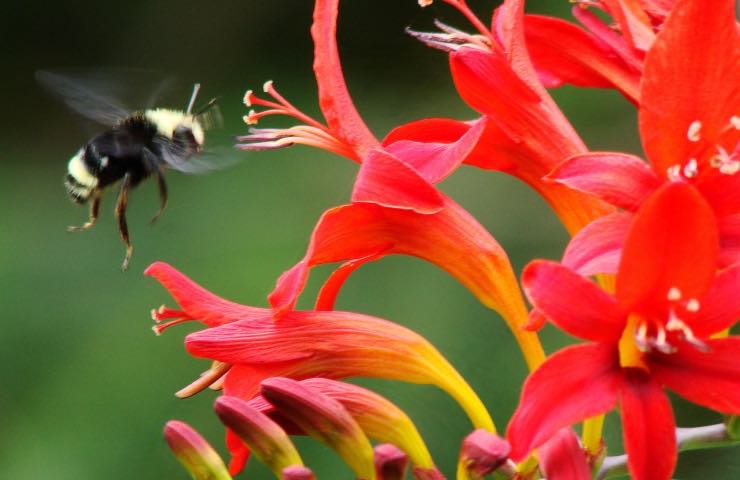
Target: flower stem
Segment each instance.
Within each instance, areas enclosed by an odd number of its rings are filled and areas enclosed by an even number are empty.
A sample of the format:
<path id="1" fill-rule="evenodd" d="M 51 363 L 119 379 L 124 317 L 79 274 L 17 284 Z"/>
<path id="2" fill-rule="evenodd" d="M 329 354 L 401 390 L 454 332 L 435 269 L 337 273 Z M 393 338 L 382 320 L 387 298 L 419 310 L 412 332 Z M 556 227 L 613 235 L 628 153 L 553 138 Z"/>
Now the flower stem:
<path id="1" fill-rule="evenodd" d="M 691 428 L 676 428 L 677 447 L 679 451 L 684 451 L 732 446 L 740 444 L 740 439 L 734 439 L 729 435 L 725 423 Z M 596 480 L 602 480 L 627 473 L 627 455 L 620 455 L 606 458 L 602 464 L 596 476 Z"/>

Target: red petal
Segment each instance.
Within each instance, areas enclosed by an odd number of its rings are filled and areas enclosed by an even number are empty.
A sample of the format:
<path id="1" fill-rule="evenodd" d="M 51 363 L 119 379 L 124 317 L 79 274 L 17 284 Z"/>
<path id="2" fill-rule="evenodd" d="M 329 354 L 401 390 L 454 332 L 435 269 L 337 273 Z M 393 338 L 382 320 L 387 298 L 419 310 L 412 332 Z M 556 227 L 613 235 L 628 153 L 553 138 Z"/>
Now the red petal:
<path id="1" fill-rule="evenodd" d="M 710 351 L 704 352 L 687 345 L 682 345 L 676 353 L 667 355 L 653 355 L 650 359 L 650 369 L 656 379 L 666 385 L 666 387 L 692 402 L 723 413 L 736 415 L 740 414 L 740 359 L 740 337 L 730 337 L 725 339 L 707 340 Z"/>
<path id="2" fill-rule="evenodd" d="M 734 325 L 740 317 L 740 278 L 740 265 L 735 265 L 720 272 L 715 278 L 708 292 L 700 301 L 700 308 L 695 319 L 690 324 L 694 334 L 700 337 L 709 336 Z"/>
<path id="3" fill-rule="evenodd" d="M 634 217 L 632 213 L 619 212 L 604 216 L 592 222 L 577 233 L 571 240 L 566 248 L 561 263 L 583 276 L 589 276 L 597 274 L 613 274 L 617 272 L 625 239 L 629 228 Z"/>
<path id="4" fill-rule="evenodd" d="M 538 448 L 538 456 L 543 472 L 548 480 L 592 480 L 592 475 L 585 453 L 581 447 L 577 436 L 571 428 L 563 428 L 550 440 Z"/>
<path id="5" fill-rule="evenodd" d="M 514 167 L 511 158 L 511 152 L 504 151 L 503 146 L 510 141 L 496 125 L 484 117 L 477 121 L 470 122 L 441 118 L 432 118 L 415 121 L 400 126 L 392 130 L 383 141 L 383 146 L 404 140 L 419 142 L 455 143 L 471 129 L 471 125 L 481 121 L 485 122 L 484 131 L 473 149 L 463 161 L 463 163 L 481 168 L 502 171 L 511 171 Z"/>
<path id="6" fill-rule="evenodd" d="M 735 214 L 720 219 L 719 224 L 720 246 L 721 250 L 720 255 L 720 266 L 726 266 L 740 262 L 740 214 Z"/>
<path id="7" fill-rule="evenodd" d="M 669 480 L 675 467 L 677 455 L 676 448 L 675 423 L 669 400 L 659 385 L 643 372 L 637 369 L 631 369 L 626 376 L 625 388 L 621 391 L 621 410 L 624 440 L 630 473 L 635 480 Z"/>
<path id="8" fill-rule="evenodd" d="M 617 345 L 609 344 L 588 344 L 568 347 L 550 356 L 540 368 L 530 375 L 524 385 L 520 403 L 508 427 L 507 437 L 512 445 L 512 458 L 518 462 L 531 451 L 551 438 L 562 428 L 589 417 L 608 411 L 615 405 L 618 393 L 623 383 L 622 372 L 618 365 Z"/>
<path id="9" fill-rule="evenodd" d="M 637 103 L 639 96 L 640 71 L 631 67 L 587 32 L 568 22 L 557 18 L 535 15 L 525 15 L 525 33 L 530 55 L 541 79 L 547 87 L 555 87 L 567 84 L 585 87 L 617 88 L 633 102 Z"/>
<path id="10" fill-rule="evenodd" d="M 489 233 L 459 206 L 446 198 L 446 207 L 437 214 L 423 215 L 407 210 L 385 208 L 377 205 L 361 203 L 334 208 L 326 212 L 316 226 L 305 258 L 280 278 L 269 300 L 276 310 L 285 311 L 292 308 L 305 282 L 308 269 L 315 265 L 357 259 L 386 250 L 390 254 L 403 254 L 416 256 L 429 261 L 444 269 L 463 283 L 486 305 L 504 312 L 507 318 L 521 307 L 517 284 L 505 253 Z"/>
<path id="11" fill-rule="evenodd" d="M 591 153 L 572 157 L 560 164 L 546 179 L 555 181 L 569 187 L 595 196 L 620 208 L 631 211 L 635 211 L 649 194 L 656 190 L 662 182 L 645 162 L 633 155 L 607 152 L 603 153 Z"/>
<path id="12" fill-rule="evenodd" d="M 633 48 L 642 51 L 646 51 L 650 48 L 654 41 L 655 36 L 653 32 L 651 23 L 649 18 L 643 9 L 641 4 L 634 0 L 605 0 L 609 12 L 613 18 L 619 25 L 619 29 L 632 47 Z"/>
<path id="13" fill-rule="evenodd" d="M 522 283 L 526 294 L 537 310 L 541 311 L 549 320 L 572 335 L 589 340 L 596 341 L 617 342 L 625 326 L 625 318 L 617 311 L 615 299 L 591 281 L 579 275 L 566 267 L 552 261 L 535 260 L 526 267 L 522 275 Z"/>
<path id="14" fill-rule="evenodd" d="M 194 282 L 175 268 L 163 262 L 155 262 L 144 271 L 145 275 L 154 277 L 166 288 L 187 315 L 191 318 L 202 322 L 207 325 L 212 327 L 240 320 L 266 318 L 271 316 L 270 309 L 251 307 L 228 301 L 211 293 Z"/>
<path id="15" fill-rule="evenodd" d="M 668 292 L 673 288 L 677 288 L 685 300 L 702 297 L 709 287 L 716 271 L 719 243 L 715 217 L 712 210 L 699 192 L 688 183 L 669 183 L 662 187 L 644 203 L 638 212 L 626 239 L 616 283 L 616 292 L 618 300 L 625 311 L 640 311 L 644 313 L 653 308 L 661 308 L 666 305 Z"/>
<path id="16" fill-rule="evenodd" d="M 346 86 L 341 67 L 336 39 L 336 24 L 339 0 L 316 0 L 311 33 L 314 44 L 314 71 L 318 86 L 320 106 L 323 114 L 332 133 L 352 147 L 361 159 L 372 149 L 377 146 L 378 142 L 356 110 Z"/>
<path id="17" fill-rule="evenodd" d="M 323 285 L 317 297 L 315 310 L 333 310 L 337 295 L 347 279 L 353 272 L 366 263 L 377 260 L 386 254 L 390 247 L 388 247 L 377 252 L 358 259 L 348 261 L 335 270 Z"/>
<path id="18" fill-rule="evenodd" d="M 710 204 L 718 217 L 740 213 L 740 174 L 730 175 L 726 175 L 715 171 L 703 174 L 696 180 L 696 185 Z"/>
<path id="19" fill-rule="evenodd" d="M 413 210 L 419 213 L 435 213 L 443 208 L 443 196 L 413 168 L 392 155 L 379 150 L 372 150 L 363 162 L 354 186 L 352 197 L 352 202 L 368 202 L 390 207 Z"/>
<path id="20" fill-rule="evenodd" d="M 578 20 L 605 48 L 612 52 L 624 62 L 631 69 L 641 73 L 643 66 L 643 52 L 638 51 L 629 44 L 622 35 L 618 33 L 609 25 L 605 24 L 602 19 L 591 11 L 575 5 L 572 9 L 573 14 Z"/>
<path id="21" fill-rule="evenodd" d="M 409 140 L 398 140 L 386 145 L 386 150 L 396 157 L 412 167 L 415 171 L 430 183 L 437 183 L 453 172 L 473 151 L 484 130 L 486 123 L 485 119 L 479 119 L 471 124 L 469 129 L 454 142 L 421 142 Z"/>
<path id="22" fill-rule="evenodd" d="M 700 134 L 703 141 L 718 145 L 720 131 L 727 127 L 732 115 L 736 115 L 740 109 L 740 85 L 737 67 L 740 63 L 740 34 L 737 29 L 734 0 L 716 0 L 709 6 L 705 0 L 683 0 L 677 2 L 645 59 L 639 119 L 643 145 L 647 156 L 661 174 L 674 164 L 684 164 L 695 155 L 697 143 L 691 142 L 687 135 L 690 125 L 697 121 L 701 122 Z"/>

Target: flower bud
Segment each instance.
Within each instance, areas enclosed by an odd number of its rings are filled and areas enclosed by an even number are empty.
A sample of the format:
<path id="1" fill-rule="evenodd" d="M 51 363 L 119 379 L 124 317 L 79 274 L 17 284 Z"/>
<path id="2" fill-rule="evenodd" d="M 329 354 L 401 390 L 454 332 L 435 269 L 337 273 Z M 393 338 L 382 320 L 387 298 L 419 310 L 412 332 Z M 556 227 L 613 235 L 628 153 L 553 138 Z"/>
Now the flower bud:
<path id="1" fill-rule="evenodd" d="M 165 425 L 164 436 L 170 448 L 180 462 L 188 471 L 194 480 L 231 480 L 231 477 L 221 458 L 202 436 L 188 425 L 180 421 L 172 420 Z"/>

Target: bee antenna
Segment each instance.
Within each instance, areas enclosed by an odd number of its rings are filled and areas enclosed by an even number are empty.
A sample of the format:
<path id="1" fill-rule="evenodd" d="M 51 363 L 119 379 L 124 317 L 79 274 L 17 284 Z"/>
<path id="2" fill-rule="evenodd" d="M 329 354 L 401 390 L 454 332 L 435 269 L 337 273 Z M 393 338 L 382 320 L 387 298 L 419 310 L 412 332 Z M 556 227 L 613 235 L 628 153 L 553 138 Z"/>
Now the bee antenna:
<path id="1" fill-rule="evenodd" d="M 195 83 L 194 86 L 193 90 L 187 109 L 187 114 L 191 114 L 190 113 L 193 107 L 201 86 L 200 83 Z"/>
<path id="2" fill-rule="evenodd" d="M 204 113 L 211 108 L 219 101 L 221 97 L 214 97 L 203 106 L 196 111 L 192 116 L 196 117 Z"/>

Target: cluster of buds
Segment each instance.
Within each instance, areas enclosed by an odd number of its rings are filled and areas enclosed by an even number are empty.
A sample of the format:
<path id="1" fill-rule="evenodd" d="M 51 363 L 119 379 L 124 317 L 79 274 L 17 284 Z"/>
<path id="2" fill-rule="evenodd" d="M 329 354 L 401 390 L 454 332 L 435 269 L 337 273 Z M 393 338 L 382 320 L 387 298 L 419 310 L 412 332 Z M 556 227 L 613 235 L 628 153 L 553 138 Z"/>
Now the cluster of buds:
<path id="1" fill-rule="evenodd" d="M 481 479 L 490 475 L 521 480 L 588 480 L 626 469 L 637 480 L 669 480 L 681 450 L 736 442 L 740 409 L 740 338 L 729 333 L 740 315 L 740 43 L 733 0 L 669 0 L 578 0 L 571 11 L 582 27 L 559 18 L 524 14 L 524 0 L 504 0 L 488 26 L 461 0 L 440 0 L 469 20 L 472 33 L 437 22 L 438 32 L 409 32 L 410 36 L 446 54 L 458 94 L 479 115 L 474 119 L 427 118 L 400 125 L 378 140 L 355 108 L 341 70 L 336 33 L 339 0 L 316 0 L 311 34 L 315 45 L 314 67 L 323 122 L 309 117 L 278 93 L 271 81 L 264 85 L 265 99 L 248 90 L 246 124 L 253 125 L 273 115 L 289 116 L 300 123 L 287 129 L 253 128 L 237 147 L 251 151 L 305 145 L 325 149 L 356 162 L 360 168 L 348 203 L 327 210 L 317 222 L 303 258 L 279 277 L 265 307 L 240 305 L 214 295 L 172 267 L 159 261 L 145 271 L 170 291 L 180 308 L 161 307 L 152 312 L 157 333 L 185 321 L 198 321 L 206 327 L 185 337 L 189 354 L 212 361 L 211 368 L 177 395 L 187 397 L 208 388 L 223 392 L 213 408 L 227 429 L 230 468 L 199 435 L 182 422 L 169 422 L 164 433 L 172 450 L 195 479 L 225 479 L 242 471 L 251 453 L 281 479 L 313 479 L 290 437 L 305 434 L 332 448 L 360 479 L 404 479 L 408 468 L 416 479 L 445 479 L 411 419 L 388 399 L 343 380 L 354 376 L 434 385 L 452 397 L 470 419 L 472 432 L 459 444 L 457 479 Z M 506 322 L 530 372 L 505 433 L 499 433 L 484 403 L 451 364 L 423 337 L 395 322 L 334 308 L 346 279 L 365 264 L 396 254 L 416 256 L 446 271 Z M 435 185 L 464 166 L 515 175 L 543 197 L 572 237 L 560 261 L 533 260 L 523 271 L 520 284 L 503 248 L 473 216 Z M 626 153 L 590 151 L 547 90 L 564 84 L 615 89 L 635 106 L 646 160 Z M 727 423 L 691 429 L 677 428 L 667 389 L 692 402 L 727 416 Z M 311 311 L 295 308 L 313 266 L 339 264 L 323 285 Z M 619 409 L 626 455 L 610 456 L 602 437 L 604 414 Z M 547 322 L 584 341 L 547 355 L 537 331 Z M 571 427 L 583 421 L 580 439 Z"/>

